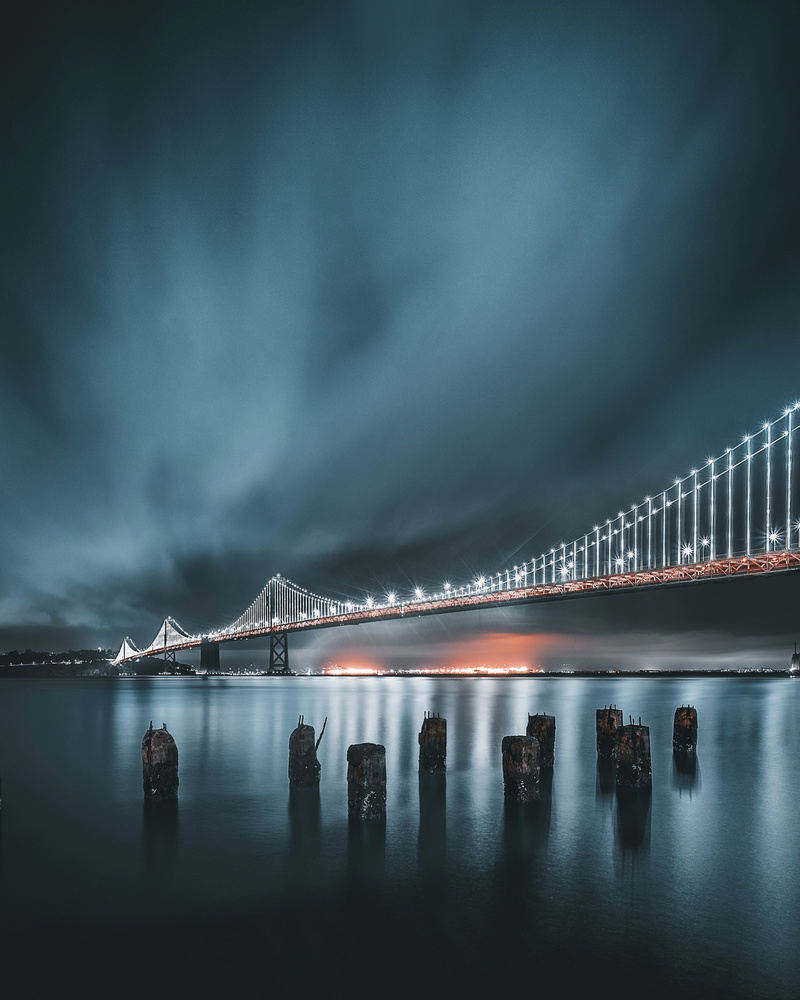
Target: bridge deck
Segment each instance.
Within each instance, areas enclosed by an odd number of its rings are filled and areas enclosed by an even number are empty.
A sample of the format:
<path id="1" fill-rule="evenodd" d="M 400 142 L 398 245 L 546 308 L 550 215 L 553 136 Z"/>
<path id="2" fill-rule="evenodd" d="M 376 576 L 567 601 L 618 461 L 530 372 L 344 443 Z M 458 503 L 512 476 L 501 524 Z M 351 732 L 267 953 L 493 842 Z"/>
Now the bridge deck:
<path id="1" fill-rule="evenodd" d="M 699 563 L 690 563 L 662 568 L 620 573 L 591 578 L 476 593 L 463 596 L 403 603 L 255 628 L 236 632 L 224 632 L 190 638 L 182 642 L 149 649 L 116 662 L 121 663 L 148 656 L 199 647 L 203 638 L 218 643 L 270 635 L 379 620 L 395 620 L 407 617 L 534 602 L 651 587 L 739 576 L 750 576 L 800 569 L 800 550 L 762 553 L 752 556 L 740 556 Z"/>

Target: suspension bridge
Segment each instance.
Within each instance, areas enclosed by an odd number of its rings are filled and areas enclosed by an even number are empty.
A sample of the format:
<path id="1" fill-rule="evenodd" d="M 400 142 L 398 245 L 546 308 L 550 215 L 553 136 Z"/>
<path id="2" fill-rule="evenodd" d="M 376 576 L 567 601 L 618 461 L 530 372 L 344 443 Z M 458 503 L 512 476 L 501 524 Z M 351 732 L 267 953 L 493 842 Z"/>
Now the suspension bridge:
<path id="1" fill-rule="evenodd" d="M 155 655 L 173 659 L 178 651 L 200 647 L 202 671 L 218 672 L 220 643 L 266 636 L 270 637 L 270 671 L 288 672 L 288 633 L 324 627 L 565 598 L 645 587 L 658 587 L 700 580 L 791 571 L 800 568 L 800 518 L 796 517 L 798 480 L 795 439 L 800 423 L 800 402 L 793 403 L 776 418 L 714 458 L 709 458 L 664 488 L 629 505 L 575 537 L 512 566 L 496 567 L 494 571 L 462 582 L 447 581 L 432 590 L 391 591 L 379 597 L 364 595 L 345 600 L 315 594 L 276 573 L 240 617 L 224 627 L 193 636 L 168 616 L 149 645 L 140 649 L 126 636 L 113 662 L 119 664 Z"/>

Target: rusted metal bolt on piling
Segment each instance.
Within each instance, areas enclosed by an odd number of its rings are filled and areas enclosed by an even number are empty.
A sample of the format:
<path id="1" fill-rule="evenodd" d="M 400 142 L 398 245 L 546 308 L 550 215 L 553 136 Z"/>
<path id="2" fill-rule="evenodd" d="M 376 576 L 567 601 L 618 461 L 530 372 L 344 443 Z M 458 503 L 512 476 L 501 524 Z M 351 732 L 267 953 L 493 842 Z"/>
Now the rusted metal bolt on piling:
<path id="1" fill-rule="evenodd" d="M 502 764 L 504 787 L 504 795 L 507 799 L 522 802 L 539 798 L 539 781 L 540 775 L 539 752 L 539 743 L 534 736 L 505 736 L 502 741 Z"/>
<path id="2" fill-rule="evenodd" d="M 386 807 L 386 779 L 385 746 L 371 743 L 364 743 L 350 746 L 347 751 L 348 815 L 353 818 L 368 819 L 385 819 Z"/>
<path id="3" fill-rule="evenodd" d="M 538 713 L 533 715 L 528 715 L 528 721 L 526 731 L 527 736 L 536 738 L 539 744 L 539 768 L 554 768 L 554 751 L 556 728 L 556 720 L 554 716 Z"/>
<path id="4" fill-rule="evenodd" d="M 178 790 L 178 750 L 174 739 L 167 730 L 165 722 L 160 730 L 154 730 L 152 720 L 149 729 L 145 734 L 142 743 L 143 787 L 145 798 L 149 800 L 161 800 L 177 798 Z"/>
<path id="5" fill-rule="evenodd" d="M 418 735 L 419 751 L 419 771 L 425 773 L 445 773 L 446 769 L 447 741 L 447 725 L 446 720 L 437 715 L 426 712 L 421 731 Z"/>
<path id="6" fill-rule="evenodd" d="M 596 710 L 596 743 L 598 756 L 605 758 L 612 758 L 615 754 L 619 732 L 623 723 L 622 712 L 614 706 Z"/>
<path id="7" fill-rule="evenodd" d="M 673 730 L 673 751 L 692 754 L 696 751 L 697 737 L 697 712 L 695 708 L 690 706 L 680 706 L 675 712 Z"/>

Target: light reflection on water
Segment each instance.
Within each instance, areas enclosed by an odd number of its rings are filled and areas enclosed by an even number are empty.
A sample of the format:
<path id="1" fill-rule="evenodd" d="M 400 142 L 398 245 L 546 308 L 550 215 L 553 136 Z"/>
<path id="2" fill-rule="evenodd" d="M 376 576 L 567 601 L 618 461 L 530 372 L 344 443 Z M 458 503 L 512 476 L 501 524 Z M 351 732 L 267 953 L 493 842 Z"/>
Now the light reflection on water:
<path id="1" fill-rule="evenodd" d="M 0 932 L 15 942 L 20 984 L 38 976 L 43 989 L 53 988 L 38 952 L 56 949 L 60 976 L 88 940 L 101 942 L 80 974 L 124 975 L 115 993 L 141 988 L 134 969 L 154 924 L 172 927 L 172 948 L 150 954 L 147 967 L 181 990 L 208 996 L 232 974 L 204 953 L 205 973 L 193 980 L 197 941 L 211 937 L 235 963 L 239 995 L 256 995 L 265 975 L 262 950 L 271 941 L 268 981 L 335 982 L 352 974 L 351 945 L 361 939 L 375 970 L 390 994 L 432 964 L 456 988 L 526 984 L 534 967 L 542 984 L 581 986 L 596 967 L 617 971 L 592 987 L 596 996 L 613 995 L 633 972 L 654 997 L 685 989 L 704 995 L 792 997 L 800 966 L 794 944 L 800 919 L 800 866 L 796 842 L 800 818 L 800 683 L 762 679 L 562 679 L 296 678 L 3 681 L 0 687 L 0 764 L 4 789 L 0 839 Z M 594 711 L 613 702 L 651 727 L 653 793 L 620 797 L 610 769 L 595 754 Z M 514 808 L 503 801 L 499 746 L 504 735 L 524 732 L 529 712 L 556 715 L 556 765 L 537 802 Z M 349 824 L 346 813 L 346 752 L 348 744 L 368 741 L 386 745 L 388 785 L 386 824 Z M 140 742 L 150 720 L 174 734 L 180 754 L 179 802 L 144 808 L 141 787 Z M 287 740 L 301 713 L 319 731 L 326 716 L 320 791 L 288 792 Z M 426 709 L 448 719 L 448 771 L 445 779 L 417 775 L 417 736 Z M 671 743 L 673 710 L 688 702 L 699 709 L 697 761 L 673 758 Z"/>

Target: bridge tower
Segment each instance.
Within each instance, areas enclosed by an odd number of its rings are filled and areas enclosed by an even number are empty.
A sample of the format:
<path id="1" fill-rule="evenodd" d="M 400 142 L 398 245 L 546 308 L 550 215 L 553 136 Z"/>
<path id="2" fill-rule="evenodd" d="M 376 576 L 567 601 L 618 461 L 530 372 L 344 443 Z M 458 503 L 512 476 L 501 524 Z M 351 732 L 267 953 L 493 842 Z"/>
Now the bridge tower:
<path id="1" fill-rule="evenodd" d="M 202 638 L 200 649 L 200 671 L 210 674 L 220 672 L 220 643 L 212 642 L 206 638 Z"/>
<path id="2" fill-rule="evenodd" d="M 269 674 L 281 674 L 288 675 L 293 672 L 289 669 L 288 644 L 288 633 L 284 632 L 270 634 L 270 651 Z"/>

